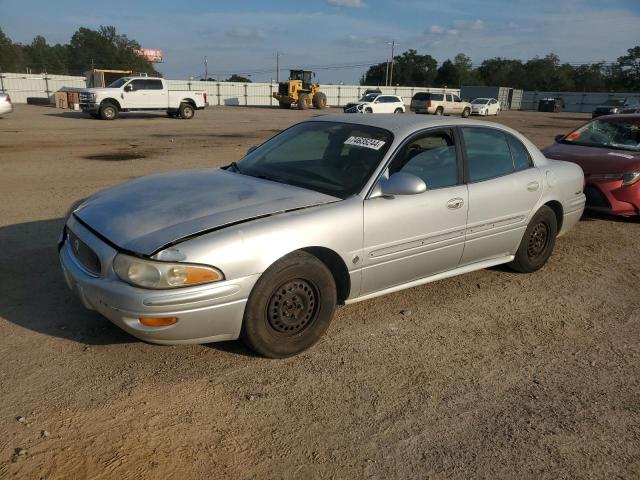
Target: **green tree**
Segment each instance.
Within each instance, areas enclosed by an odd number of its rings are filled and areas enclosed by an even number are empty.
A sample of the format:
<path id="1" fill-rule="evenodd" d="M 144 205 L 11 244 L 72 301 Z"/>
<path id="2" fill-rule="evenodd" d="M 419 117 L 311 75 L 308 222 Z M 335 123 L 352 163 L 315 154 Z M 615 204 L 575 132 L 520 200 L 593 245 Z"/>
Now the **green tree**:
<path id="1" fill-rule="evenodd" d="M 627 50 L 627 55 L 622 56 L 617 59 L 617 66 L 616 73 L 621 87 L 630 91 L 640 91 L 640 46 L 636 46 Z"/>
<path id="2" fill-rule="evenodd" d="M 411 49 L 394 58 L 392 85 L 415 86 L 427 86 L 432 85 L 437 73 L 437 61 L 430 55 L 419 55 L 416 50 Z M 361 80 L 361 85 L 384 85 L 387 72 L 387 63 L 383 62 L 370 67 Z"/>
<path id="3" fill-rule="evenodd" d="M 522 88 L 525 73 L 523 64 L 520 60 L 506 59 L 499 57 L 485 60 L 478 68 L 478 74 L 484 85 L 499 86 L 507 86 L 515 88 Z"/>
<path id="4" fill-rule="evenodd" d="M 461 76 L 460 71 L 451 60 L 448 59 L 438 68 L 436 77 L 434 81 L 436 86 L 444 87 L 457 88 L 461 87 Z"/>
<path id="5" fill-rule="evenodd" d="M 24 64 L 22 51 L 19 45 L 15 45 L 4 33 L 0 27 L 0 70 L 7 72 L 20 72 L 24 70 Z"/>
<path id="6" fill-rule="evenodd" d="M 242 76 L 237 74 L 233 74 L 224 82 L 240 82 L 251 83 L 251 79 Z"/>

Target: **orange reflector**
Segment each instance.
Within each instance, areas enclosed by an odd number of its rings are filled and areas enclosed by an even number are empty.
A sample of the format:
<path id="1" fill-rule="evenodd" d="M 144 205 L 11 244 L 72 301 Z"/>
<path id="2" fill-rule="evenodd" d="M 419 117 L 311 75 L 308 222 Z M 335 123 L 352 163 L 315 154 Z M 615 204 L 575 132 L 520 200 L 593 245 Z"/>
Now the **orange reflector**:
<path id="1" fill-rule="evenodd" d="M 140 317 L 139 319 L 140 323 L 146 326 L 153 327 L 162 327 L 172 325 L 178 321 L 178 317 Z"/>

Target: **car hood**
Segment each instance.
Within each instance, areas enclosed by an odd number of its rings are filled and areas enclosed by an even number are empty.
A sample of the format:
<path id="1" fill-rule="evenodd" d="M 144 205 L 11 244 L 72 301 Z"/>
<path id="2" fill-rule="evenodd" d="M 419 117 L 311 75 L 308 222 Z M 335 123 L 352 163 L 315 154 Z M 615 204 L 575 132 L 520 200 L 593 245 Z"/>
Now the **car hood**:
<path id="1" fill-rule="evenodd" d="M 100 88 L 98 87 L 94 88 L 85 88 L 80 91 L 98 94 L 113 94 L 120 93 L 121 88 L 106 88 L 108 87 Z"/>
<path id="2" fill-rule="evenodd" d="M 107 240 L 124 250 L 150 256 L 167 245 L 197 234 L 265 216 L 337 201 L 341 199 L 310 190 L 257 178 L 221 169 L 207 169 L 176 172 L 145 177 L 99 192 L 82 203 L 73 213 L 80 221 Z"/>
<path id="3" fill-rule="evenodd" d="M 572 145 L 564 143 L 555 143 L 541 150 L 547 158 L 553 159 L 569 161 L 580 165 L 586 175 L 609 173 L 626 173 L 634 171 L 640 171 L 640 152 L 637 152 L 607 148 L 576 145 Z"/>

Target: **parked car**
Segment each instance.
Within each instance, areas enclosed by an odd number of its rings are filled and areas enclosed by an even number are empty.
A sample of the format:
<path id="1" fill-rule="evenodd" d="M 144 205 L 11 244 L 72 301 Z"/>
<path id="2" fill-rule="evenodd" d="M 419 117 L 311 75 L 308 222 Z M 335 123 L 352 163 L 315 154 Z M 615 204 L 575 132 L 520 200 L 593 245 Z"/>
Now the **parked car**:
<path id="1" fill-rule="evenodd" d="M 405 112 L 405 105 L 400 97 L 393 95 L 385 95 L 377 93 L 367 93 L 357 102 L 348 103 L 344 108 L 344 113 L 393 113 L 397 114 Z"/>
<path id="2" fill-rule="evenodd" d="M 596 118 L 603 115 L 617 114 L 622 113 L 626 114 L 631 113 L 640 113 L 640 97 L 627 97 L 623 99 L 610 99 L 602 105 L 596 107 L 592 113 L 592 118 Z"/>
<path id="3" fill-rule="evenodd" d="M 441 115 L 460 115 L 467 118 L 471 113 L 472 108 L 470 103 L 461 100 L 459 96 L 453 94 L 447 93 L 417 92 L 412 98 L 410 106 L 410 110 L 419 113 Z"/>
<path id="4" fill-rule="evenodd" d="M 549 158 L 573 162 L 577 164 L 583 169 L 585 176 L 585 191 L 588 208 L 609 214 L 625 216 L 640 215 L 640 114 L 633 115 L 614 115 L 595 119 L 566 135 L 558 135 L 554 144 L 545 148 L 542 152 Z"/>
<path id="5" fill-rule="evenodd" d="M 187 119 L 193 118 L 196 110 L 205 108 L 208 104 L 207 93 L 203 91 L 169 90 L 165 80 L 161 78 L 145 77 L 123 77 L 110 84 L 107 88 L 91 88 L 79 90 L 80 108 L 95 118 L 100 118 L 104 120 L 113 120 L 122 112 L 159 110 L 166 111 L 169 116 Z"/>
<path id="6" fill-rule="evenodd" d="M 0 115 L 2 115 L 13 112 L 13 105 L 11 101 L 10 95 L 5 93 L 0 93 Z"/>
<path id="7" fill-rule="evenodd" d="M 501 109 L 500 104 L 497 99 L 491 98 L 476 98 L 471 103 L 471 114 L 488 116 L 489 115 L 498 115 Z"/>
<path id="8" fill-rule="evenodd" d="M 254 351 L 269 357 L 287 357 L 314 345 L 328 327 L 337 304 L 351 303 L 499 264 L 508 264 L 520 273 L 540 270 L 552 253 L 557 236 L 566 233 L 579 219 L 584 208 L 583 172 L 576 164 L 549 160 L 524 136 L 502 125 L 478 121 L 397 115 L 318 116 L 291 127 L 249 151 L 242 160 L 222 168 L 165 173 L 137 179 L 98 193 L 70 208 L 58 247 L 65 279 L 87 308 L 94 309 L 131 334 L 146 341 L 163 344 L 204 343 L 242 338 Z"/>

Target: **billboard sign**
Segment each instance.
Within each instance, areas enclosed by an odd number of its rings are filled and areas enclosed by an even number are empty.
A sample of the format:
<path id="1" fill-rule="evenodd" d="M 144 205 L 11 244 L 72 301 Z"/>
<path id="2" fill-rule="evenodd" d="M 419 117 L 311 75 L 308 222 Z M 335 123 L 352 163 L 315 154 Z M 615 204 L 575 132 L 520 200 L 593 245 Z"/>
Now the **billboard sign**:
<path id="1" fill-rule="evenodd" d="M 161 49 L 154 49 L 142 48 L 138 50 L 138 54 L 143 57 L 148 61 L 152 63 L 163 63 L 163 53 Z"/>

